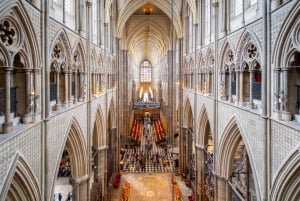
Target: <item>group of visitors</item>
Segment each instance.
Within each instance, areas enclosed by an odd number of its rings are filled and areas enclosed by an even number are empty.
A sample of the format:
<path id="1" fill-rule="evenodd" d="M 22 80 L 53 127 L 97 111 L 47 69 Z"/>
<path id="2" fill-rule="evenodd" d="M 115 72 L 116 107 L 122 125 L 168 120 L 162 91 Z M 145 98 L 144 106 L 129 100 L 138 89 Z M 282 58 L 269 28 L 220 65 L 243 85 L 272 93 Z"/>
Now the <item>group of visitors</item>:
<path id="1" fill-rule="evenodd" d="M 71 201 L 72 199 L 72 194 L 73 193 L 69 192 L 67 198 L 64 200 L 63 200 L 63 196 L 62 193 L 59 192 L 56 196 L 56 194 L 54 194 L 54 201 L 67 201 Z"/>

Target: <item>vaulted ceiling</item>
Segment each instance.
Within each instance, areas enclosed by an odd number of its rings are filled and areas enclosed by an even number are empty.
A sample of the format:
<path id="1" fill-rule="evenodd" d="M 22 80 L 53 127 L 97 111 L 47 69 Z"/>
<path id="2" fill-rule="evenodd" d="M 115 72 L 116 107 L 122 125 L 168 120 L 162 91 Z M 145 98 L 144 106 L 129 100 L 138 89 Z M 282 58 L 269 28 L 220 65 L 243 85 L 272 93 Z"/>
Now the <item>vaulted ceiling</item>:
<path id="1" fill-rule="evenodd" d="M 182 25 L 182 12 L 183 0 L 117 0 L 118 15 L 115 35 L 122 39 L 122 48 L 129 50 L 129 56 L 136 65 L 140 65 L 141 62 L 146 59 L 150 61 L 155 66 L 162 58 L 166 56 L 167 51 L 171 49 L 171 39 L 172 37 L 171 30 L 174 29 L 174 38 L 181 38 L 183 34 Z M 192 11 L 196 12 L 195 4 L 195 0 L 187 0 L 187 2 Z M 107 0 L 106 3 L 114 0 Z"/>

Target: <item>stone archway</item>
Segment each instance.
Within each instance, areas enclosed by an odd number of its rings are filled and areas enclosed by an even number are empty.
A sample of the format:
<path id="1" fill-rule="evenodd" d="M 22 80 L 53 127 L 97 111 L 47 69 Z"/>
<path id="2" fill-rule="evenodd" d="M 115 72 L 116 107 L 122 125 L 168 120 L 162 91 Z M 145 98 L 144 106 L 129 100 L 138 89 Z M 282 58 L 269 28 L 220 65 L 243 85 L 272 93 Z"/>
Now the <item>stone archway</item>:
<path id="1" fill-rule="evenodd" d="M 196 181 L 197 186 L 196 187 L 196 191 L 197 199 L 202 200 L 209 200 L 213 198 L 214 188 L 214 177 L 213 173 L 214 153 L 214 141 L 209 120 L 207 111 L 205 107 L 206 106 L 202 106 L 200 113 L 199 120 L 198 133 L 196 136 L 196 159 L 197 159 L 196 163 L 197 175 Z"/>
<path id="2" fill-rule="evenodd" d="M 32 172 L 25 159 L 24 159 L 18 152 L 14 158 L 12 166 L 10 168 L 9 174 L 5 181 L 6 187 L 4 187 L 0 193 L 0 200 L 3 201 L 3 200 L 8 201 L 42 201 L 41 193 L 39 187 L 37 180 Z"/>
<path id="3" fill-rule="evenodd" d="M 61 199 L 65 199 L 69 193 L 72 195 L 73 201 L 86 201 L 88 196 L 87 197 L 88 191 L 87 193 L 88 185 L 88 164 L 87 155 L 88 153 L 86 149 L 86 143 L 84 138 L 83 133 L 77 121 L 73 118 L 70 123 L 67 132 L 65 144 L 62 149 L 60 153 L 61 159 L 57 165 L 57 168 L 55 176 L 57 179 L 63 167 L 70 171 L 70 174 L 66 175 L 67 179 L 61 184 L 68 186 L 70 186 L 70 191 Z M 55 181 L 52 187 L 54 192 L 55 186 Z"/>
<path id="4" fill-rule="evenodd" d="M 240 127 L 239 123 L 236 117 L 233 117 L 226 127 L 221 137 L 220 142 L 218 148 L 219 152 L 215 154 L 215 168 L 216 182 L 215 186 L 216 186 L 214 199 L 220 201 L 240 199 L 241 200 L 260 200 L 260 195 L 257 186 L 258 186 L 255 173 L 252 169 L 253 165 L 252 166 L 251 156 L 247 153 L 249 153 L 249 149 L 248 144 L 244 141 L 242 131 Z"/>
<path id="5" fill-rule="evenodd" d="M 194 131 L 193 129 L 194 121 L 192 109 L 189 99 L 187 99 L 185 103 L 184 110 L 183 112 L 184 116 L 183 129 L 180 141 L 181 147 L 180 151 L 181 165 L 180 169 L 183 174 L 183 178 L 185 178 L 189 183 L 193 181 L 194 181 L 195 161 L 195 151 L 194 147 L 195 147 Z"/>
<path id="6" fill-rule="evenodd" d="M 290 155 L 287 161 L 282 162 L 283 166 L 282 166 L 274 177 L 275 178 L 271 190 L 270 195 L 270 200 L 273 201 L 279 200 L 284 201 L 297 201 L 300 196 L 299 185 L 300 187 L 300 182 L 299 178 L 300 172 L 300 154 L 299 145 Z"/>
<path id="7" fill-rule="evenodd" d="M 116 115 L 114 102 L 115 101 L 111 100 L 109 109 L 108 113 L 107 126 L 107 134 L 106 138 L 107 148 L 107 188 L 110 188 L 112 185 L 111 181 L 113 177 L 114 174 L 118 171 L 118 167 L 119 155 L 119 151 L 117 134 L 116 123 L 115 124 L 116 119 Z"/>
<path id="8" fill-rule="evenodd" d="M 104 195 L 105 189 L 104 189 L 106 169 L 107 169 L 106 160 L 106 138 L 104 126 L 103 116 L 102 112 L 100 108 L 98 108 L 96 114 L 93 130 L 92 145 L 92 156 L 91 161 L 92 168 L 91 166 L 92 174 L 90 196 L 92 201 L 102 199 Z"/>

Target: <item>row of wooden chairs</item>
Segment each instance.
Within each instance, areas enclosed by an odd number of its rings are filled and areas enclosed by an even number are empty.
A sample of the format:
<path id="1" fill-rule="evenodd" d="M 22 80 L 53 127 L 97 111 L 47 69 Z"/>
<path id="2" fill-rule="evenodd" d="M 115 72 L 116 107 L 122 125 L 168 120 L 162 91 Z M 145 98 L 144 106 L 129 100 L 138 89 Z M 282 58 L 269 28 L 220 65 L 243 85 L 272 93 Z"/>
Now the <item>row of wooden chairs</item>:
<path id="1" fill-rule="evenodd" d="M 160 120 L 154 120 L 154 127 L 155 141 L 158 143 L 165 140 L 165 133 L 164 131 L 161 123 Z"/>
<path id="2" fill-rule="evenodd" d="M 142 123 L 140 119 L 135 119 L 134 122 L 133 126 L 131 130 L 131 139 L 134 141 L 139 142 L 141 141 L 142 127 Z"/>

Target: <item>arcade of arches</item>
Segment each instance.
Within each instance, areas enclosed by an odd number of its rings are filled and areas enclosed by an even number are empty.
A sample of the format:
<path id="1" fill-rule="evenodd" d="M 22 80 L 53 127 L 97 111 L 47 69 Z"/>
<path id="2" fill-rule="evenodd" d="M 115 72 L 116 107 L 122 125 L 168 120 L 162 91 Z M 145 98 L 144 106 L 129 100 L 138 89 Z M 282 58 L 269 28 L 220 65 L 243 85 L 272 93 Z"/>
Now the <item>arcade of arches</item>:
<path id="1" fill-rule="evenodd" d="M 61 0 L 0 0 L 0 201 L 84 201 L 133 200 L 220 201 L 300 201 L 300 0 L 138 0 Z"/>

